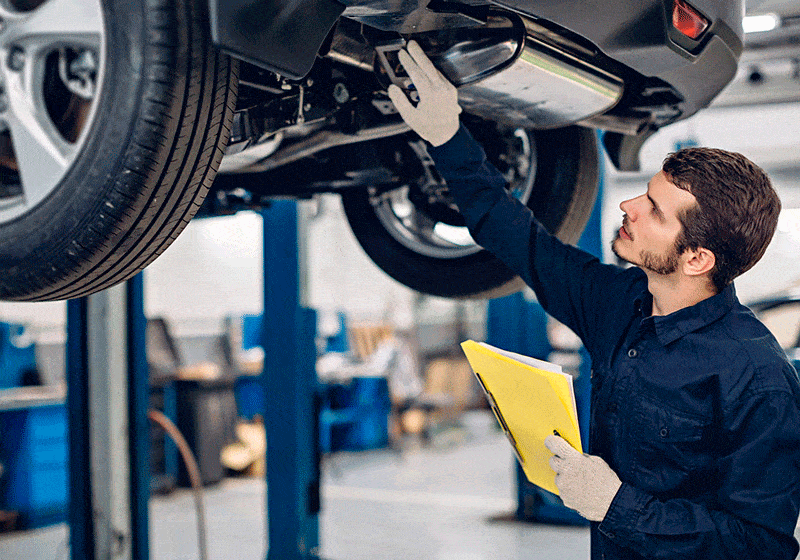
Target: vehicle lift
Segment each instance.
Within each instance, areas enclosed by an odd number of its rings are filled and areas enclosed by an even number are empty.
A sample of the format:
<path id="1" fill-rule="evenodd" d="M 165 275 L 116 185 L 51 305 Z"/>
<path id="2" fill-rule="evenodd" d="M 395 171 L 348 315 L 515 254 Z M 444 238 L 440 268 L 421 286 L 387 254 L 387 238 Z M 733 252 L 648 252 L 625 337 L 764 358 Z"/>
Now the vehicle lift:
<path id="1" fill-rule="evenodd" d="M 150 495 L 149 428 L 147 413 L 149 402 L 148 368 L 146 360 L 143 282 L 141 273 L 125 283 L 88 297 L 67 302 L 67 364 L 68 394 L 70 559 L 75 560 L 147 560 L 149 556 L 148 506 Z M 262 211 L 264 230 L 264 324 L 261 331 L 266 358 L 261 378 L 266 392 L 264 419 L 267 436 L 267 463 L 268 560 L 314 560 L 318 552 L 318 514 L 320 510 L 320 458 L 318 448 L 315 352 L 316 313 L 301 305 L 300 246 L 298 242 L 298 207 L 295 201 L 278 200 Z"/>

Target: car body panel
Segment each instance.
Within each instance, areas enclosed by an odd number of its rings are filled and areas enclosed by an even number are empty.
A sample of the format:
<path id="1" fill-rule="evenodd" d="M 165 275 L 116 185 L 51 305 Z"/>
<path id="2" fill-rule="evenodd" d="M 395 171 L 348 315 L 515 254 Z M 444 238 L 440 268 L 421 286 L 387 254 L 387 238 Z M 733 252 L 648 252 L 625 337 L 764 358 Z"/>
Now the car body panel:
<path id="1" fill-rule="evenodd" d="M 317 53 L 325 38 L 345 8 L 341 3 L 331 0 L 209 0 L 210 23 L 212 39 L 216 45 L 228 53 L 292 79 L 299 79 L 306 75 L 313 65 Z"/>
<path id="2" fill-rule="evenodd" d="M 383 0 L 339 3 L 333 0 L 210 0 L 212 37 L 221 48 L 293 79 L 302 78 L 310 70 L 314 56 L 323 44 L 326 35 L 340 15 L 380 29 L 408 35 L 438 29 L 475 25 L 466 4 L 423 2 L 390 3 Z M 493 5 L 553 23 L 585 39 L 606 55 L 646 76 L 673 78 L 682 69 L 728 59 L 726 66 L 734 65 L 741 53 L 743 32 L 741 22 L 745 10 L 742 2 L 695 0 L 692 4 L 713 22 L 709 30 L 695 42 L 679 35 L 671 25 L 671 0 L 629 0 L 610 2 L 575 0 L 568 2 L 550 2 L 539 0 L 504 0 Z M 712 56 L 702 54 L 710 45 L 713 51 Z M 730 52 L 722 50 L 720 40 Z"/>

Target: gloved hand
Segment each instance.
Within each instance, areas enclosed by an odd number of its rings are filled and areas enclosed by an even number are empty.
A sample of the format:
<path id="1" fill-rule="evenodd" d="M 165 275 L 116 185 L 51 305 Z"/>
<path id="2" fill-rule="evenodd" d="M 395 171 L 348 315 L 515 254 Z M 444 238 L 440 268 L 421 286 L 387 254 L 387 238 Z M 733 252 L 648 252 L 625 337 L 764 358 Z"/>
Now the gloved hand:
<path id="1" fill-rule="evenodd" d="M 458 104 L 457 90 L 435 67 L 419 45 L 411 40 L 407 46 L 407 50 L 400 50 L 398 56 L 409 77 L 419 93 L 419 102 L 415 108 L 400 87 L 394 84 L 389 85 L 387 93 L 404 121 L 421 137 L 435 146 L 440 146 L 453 137 L 459 129 L 459 115 L 462 109 Z"/>
<path id="2" fill-rule="evenodd" d="M 582 516 L 591 521 L 602 521 L 621 485 L 620 479 L 604 460 L 597 456 L 580 453 L 561 437 L 550 435 L 545 440 L 545 445 L 554 455 L 548 463 L 556 473 L 555 482 L 563 502 L 568 507 L 575 510 Z"/>

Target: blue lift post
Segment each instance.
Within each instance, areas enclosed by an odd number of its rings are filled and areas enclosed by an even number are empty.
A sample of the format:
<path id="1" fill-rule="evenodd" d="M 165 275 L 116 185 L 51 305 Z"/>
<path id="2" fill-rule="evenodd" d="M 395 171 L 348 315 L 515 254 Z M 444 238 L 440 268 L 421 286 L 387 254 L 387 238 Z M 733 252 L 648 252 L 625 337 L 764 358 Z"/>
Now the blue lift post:
<path id="1" fill-rule="evenodd" d="M 277 560 L 313 560 L 318 554 L 318 515 L 320 508 L 320 461 L 318 431 L 318 394 L 316 382 L 316 312 L 301 306 L 297 206 L 293 201 L 278 201 L 263 212 L 264 232 L 264 324 L 261 330 L 266 359 L 261 379 L 266 391 L 264 418 L 267 435 L 267 511 L 269 526 L 267 558 Z M 92 447 L 93 413 L 90 382 L 92 321 L 97 321 L 97 311 L 90 311 L 90 297 L 67 302 L 67 350 L 70 510 L 70 557 L 74 560 L 94 560 L 105 555 L 96 549 L 110 542 L 108 527 L 97 522 L 94 502 L 98 484 L 91 475 L 98 450 Z M 143 309 L 143 283 L 140 275 L 127 283 L 125 290 L 125 352 L 127 364 L 127 394 L 129 430 L 127 463 L 130 470 L 129 489 L 130 527 L 118 540 L 122 552 L 112 556 L 143 560 L 149 559 L 148 507 L 150 484 L 148 421 L 149 391 L 145 346 L 146 325 Z"/>
<path id="2" fill-rule="evenodd" d="M 87 320 L 87 301 L 85 297 L 67 302 L 67 355 L 66 359 L 67 387 L 69 494 L 70 558 L 74 560 L 94 558 L 94 531 L 92 515 L 91 488 L 90 472 L 91 466 L 88 450 L 90 445 L 89 425 L 88 378 L 87 374 L 88 334 L 85 327 Z"/>
<path id="3" fill-rule="evenodd" d="M 74 560 L 94 560 L 100 557 L 145 560 L 149 557 L 148 506 L 150 493 L 149 432 L 147 413 L 149 402 L 149 384 L 146 356 L 145 316 L 143 306 L 143 281 L 140 273 L 124 284 L 124 322 L 121 329 L 109 332 L 108 326 L 96 325 L 121 310 L 109 309 L 117 303 L 104 302 L 103 312 L 90 311 L 91 299 L 104 301 L 105 293 L 68 301 L 67 306 L 67 400 L 68 434 L 70 557 Z M 124 354 L 127 402 L 127 409 L 124 413 L 128 426 L 127 457 L 97 457 L 110 450 L 92 447 L 94 425 L 98 424 L 96 416 L 108 412 L 95 410 L 93 403 L 104 398 L 97 391 L 120 392 L 120 387 L 110 386 L 99 388 L 90 386 L 91 368 L 97 359 L 92 353 L 90 333 L 96 333 L 98 329 L 106 329 L 103 347 L 93 350 L 105 355 L 120 351 Z M 93 479 L 98 461 L 127 463 L 127 496 L 123 501 L 129 506 L 129 515 L 119 533 L 115 532 L 116 527 L 96 515 L 98 493 L 110 493 L 114 488 L 100 488 L 109 481 L 98 481 Z M 110 554 L 99 550 L 97 546 L 110 549 Z M 103 506 L 113 505 L 114 501 L 107 501 Z"/>
<path id="4" fill-rule="evenodd" d="M 264 417 L 267 441 L 266 478 L 267 482 L 268 560 L 304 560 L 317 558 L 319 544 L 318 515 L 320 508 L 320 462 L 318 436 L 318 407 L 315 364 L 316 358 L 316 313 L 301 306 L 300 249 L 298 241 L 298 203 L 280 199 L 262 212 L 263 222 L 264 280 L 264 307 L 262 332 L 265 361 L 262 379 L 266 395 Z"/>

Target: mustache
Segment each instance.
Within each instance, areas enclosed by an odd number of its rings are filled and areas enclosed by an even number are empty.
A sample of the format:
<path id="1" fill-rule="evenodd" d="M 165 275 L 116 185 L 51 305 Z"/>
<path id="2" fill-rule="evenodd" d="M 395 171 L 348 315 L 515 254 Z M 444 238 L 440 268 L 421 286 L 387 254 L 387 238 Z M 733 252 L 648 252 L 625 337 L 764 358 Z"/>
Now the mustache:
<path id="1" fill-rule="evenodd" d="M 622 227 L 630 238 L 633 240 L 633 237 L 628 227 L 629 222 L 627 214 L 623 214 Z"/>

